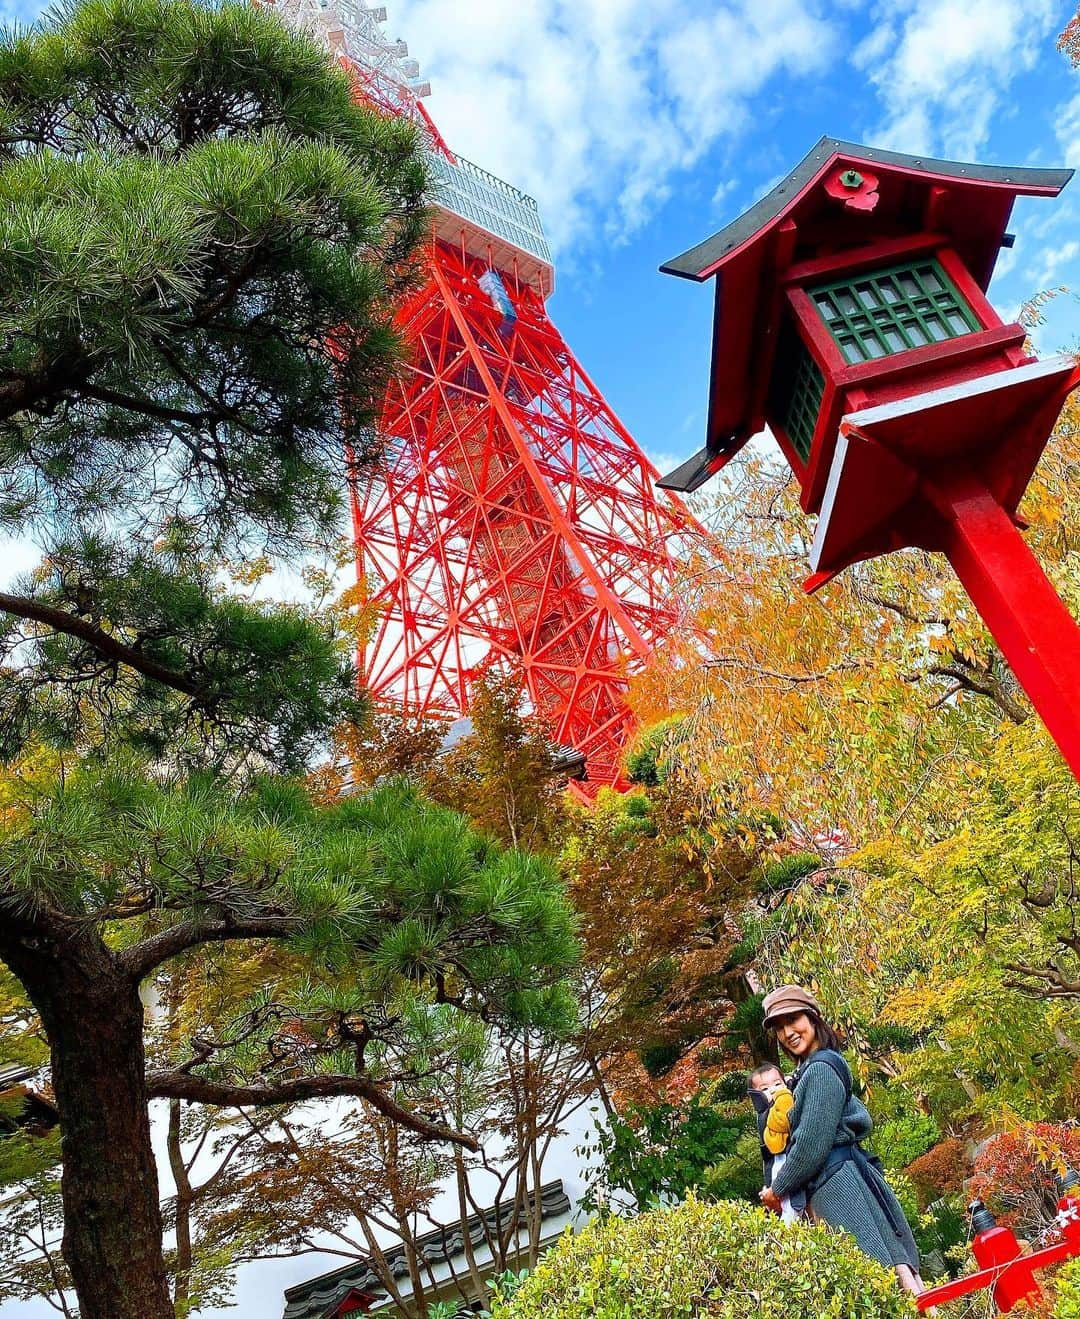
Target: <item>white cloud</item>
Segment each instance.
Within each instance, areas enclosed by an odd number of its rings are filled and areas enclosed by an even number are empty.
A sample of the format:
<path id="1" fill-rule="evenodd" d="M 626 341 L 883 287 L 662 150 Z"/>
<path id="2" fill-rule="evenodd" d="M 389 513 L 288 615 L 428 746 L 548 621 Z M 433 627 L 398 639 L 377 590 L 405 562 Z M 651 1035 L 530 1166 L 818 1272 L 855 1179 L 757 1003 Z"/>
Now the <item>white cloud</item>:
<path id="1" fill-rule="evenodd" d="M 1080 167 L 1080 91 L 1059 107 L 1054 115 L 1056 136 L 1061 150 L 1062 158 L 1061 163 L 1073 168 Z"/>
<path id="2" fill-rule="evenodd" d="M 728 197 L 738 187 L 738 180 L 732 176 L 721 180 L 715 189 L 711 199 L 711 204 L 714 210 L 719 210 L 724 206 Z"/>
<path id="3" fill-rule="evenodd" d="M 880 145 L 913 153 L 936 153 L 968 159 L 976 158 L 989 137 L 993 118 L 1004 106 L 1011 81 L 1020 73 L 1030 70 L 1047 47 L 1059 15 L 1055 0 L 965 0 L 884 0 L 878 11 L 876 26 L 853 54 L 853 61 L 875 88 L 885 114 L 870 138 Z"/>
<path id="4" fill-rule="evenodd" d="M 595 234 L 612 243 L 629 236 L 669 197 L 678 177 L 718 143 L 732 143 L 753 126 L 749 103 L 777 76 L 793 79 L 820 71 L 833 53 L 837 36 L 832 23 L 804 0 L 684 0 L 667 6 L 640 0 L 391 0 L 390 31 L 405 38 L 434 89 L 428 105 L 452 149 L 537 196 L 552 243 L 562 254 Z"/>
<path id="5" fill-rule="evenodd" d="M 1032 281 L 1035 290 L 1040 291 L 1060 286 L 1063 280 L 1063 273 L 1080 253 L 1080 241 L 1071 239 L 1056 248 L 1051 249 L 1044 254 L 1042 267 Z"/>

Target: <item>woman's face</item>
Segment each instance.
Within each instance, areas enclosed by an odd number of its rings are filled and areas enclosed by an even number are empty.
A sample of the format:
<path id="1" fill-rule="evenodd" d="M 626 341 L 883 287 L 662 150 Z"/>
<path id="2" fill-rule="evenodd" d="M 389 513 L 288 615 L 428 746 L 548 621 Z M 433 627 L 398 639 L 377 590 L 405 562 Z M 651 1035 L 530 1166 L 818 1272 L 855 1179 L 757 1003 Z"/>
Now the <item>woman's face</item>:
<path id="1" fill-rule="evenodd" d="M 777 1037 L 780 1043 L 793 1058 L 805 1058 L 816 1046 L 816 1033 L 813 1022 L 805 1012 L 782 1018 L 776 1024 Z"/>

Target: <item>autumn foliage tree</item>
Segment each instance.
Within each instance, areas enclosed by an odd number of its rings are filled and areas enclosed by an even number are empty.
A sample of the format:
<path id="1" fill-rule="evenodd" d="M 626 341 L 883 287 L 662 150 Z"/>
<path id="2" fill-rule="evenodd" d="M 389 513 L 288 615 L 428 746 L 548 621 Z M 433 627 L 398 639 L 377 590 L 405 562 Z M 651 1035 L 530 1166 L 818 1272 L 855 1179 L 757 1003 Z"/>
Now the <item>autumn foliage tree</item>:
<path id="1" fill-rule="evenodd" d="M 859 566 L 829 586 L 827 600 L 805 599 L 797 587 L 805 568 L 804 524 L 784 477 L 752 467 L 742 471 L 715 573 L 701 579 L 701 632 L 687 641 L 682 670 L 661 660 L 637 685 L 641 713 L 676 719 L 688 753 L 672 766 L 695 799 L 728 801 L 734 810 L 772 812 L 822 860 L 763 906 L 760 900 L 734 913 L 752 969 L 763 984 L 795 979 L 814 984 L 831 1017 L 843 1024 L 868 1082 L 900 1084 L 946 1123 L 1066 1115 L 1075 1103 L 1078 1055 L 1076 897 L 1078 802 L 1076 784 L 957 585 L 934 557 L 914 552 Z M 1024 506 L 1031 540 L 1073 612 L 1080 612 L 1077 548 L 1080 417 L 1075 400 L 1065 408 Z"/>
<path id="2" fill-rule="evenodd" d="M 477 827 L 509 846 L 551 851 L 557 846 L 564 818 L 563 801 L 566 778 L 557 772 L 553 749 L 538 721 L 522 713 L 519 681 L 515 675 L 491 672 L 475 684 L 470 705 L 471 730 L 434 763 L 424 778 L 425 789 L 434 799 L 468 814 Z"/>
<path id="3" fill-rule="evenodd" d="M 1067 1169 L 1080 1166 L 1080 1134 L 1070 1125 L 1040 1122 L 1022 1125 L 997 1135 L 985 1143 L 975 1159 L 971 1191 L 1000 1213 L 1023 1234 L 1035 1237 L 1055 1221 L 1060 1196 L 1059 1179 Z"/>
<path id="4" fill-rule="evenodd" d="M 1071 19 L 1059 37 L 1058 46 L 1074 66 L 1080 66 L 1080 9 L 1077 14 Z"/>
<path id="5" fill-rule="evenodd" d="M 793 477 L 778 466 L 753 458 L 730 466 L 727 487 L 706 512 L 719 546 L 714 564 L 686 586 L 697 593 L 695 624 L 666 648 L 633 687 L 634 704 L 644 725 L 681 717 L 687 748 L 682 767 L 687 784 L 739 811 L 769 809 L 812 834 L 842 827 L 859 840 L 892 828 L 917 833 L 941 810 L 950 810 L 942 786 L 950 765 L 978 757 L 1000 729 L 1022 723 L 1032 715 L 1026 698 L 943 558 L 913 550 L 854 566 L 812 598 L 802 594 L 812 530 L 797 504 Z M 1080 460 L 1080 407 L 1073 399 L 1063 413 L 1023 506 L 1033 547 L 1068 602 L 1078 604 L 1075 556 Z"/>
<path id="6" fill-rule="evenodd" d="M 593 807 L 576 813 L 561 860 L 571 899 L 579 915 L 584 969 L 595 1010 L 594 1043 L 612 1085 L 628 1085 L 643 1065 L 655 1076 L 667 1071 L 682 1054 L 705 1039 L 721 1039 L 737 1002 L 748 994 L 740 971 L 730 959 L 740 931 L 732 916 L 744 906 L 760 873 L 760 841 L 735 821 L 700 815 L 697 801 L 673 777 L 625 796 L 603 791 Z"/>
<path id="7" fill-rule="evenodd" d="M 388 776 L 403 775 L 419 786 L 429 798 L 466 814 L 478 828 L 505 845 L 552 853 L 558 849 L 565 826 L 564 792 L 567 780 L 558 763 L 557 752 L 539 721 L 524 711 L 520 683 L 515 673 L 493 670 L 478 678 L 472 689 L 467 725 L 456 729 L 440 718 L 420 718 L 390 710 L 373 710 L 338 730 L 333 761 L 315 776 L 331 791 L 339 791 L 343 785 L 370 785 Z"/>
<path id="8" fill-rule="evenodd" d="M 701 510 L 716 533 L 716 558 L 686 584 L 698 602 L 696 621 L 635 680 L 632 700 L 647 729 L 677 729 L 682 752 L 669 770 L 703 815 L 710 804 L 717 819 L 774 820 L 786 841 L 820 862 L 805 866 L 796 852 L 790 881 L 730 911 L 741 936 L 736 952 L 753 979 L 765 986 L 791 980 L 810 984 L 846 1034 L 859 1078 L 898 1123 L 932 1111 L 943 1129 L 961 1138 L 1024 1118 L 1065 1117 L 1076 1109 L 1080 1029 L 1076 993 L 1077 785 L 945 562 L 914 550 L 857 565 L 809 599 L 802 593 L 811 536 L 789 474 L 753 455 L 729 466 L 725 491 Z M 1073 613 L 1079 615 L 1080 405 L 1074 397 L 1064 408 L 1022 508 L 1030 543 Z"/>

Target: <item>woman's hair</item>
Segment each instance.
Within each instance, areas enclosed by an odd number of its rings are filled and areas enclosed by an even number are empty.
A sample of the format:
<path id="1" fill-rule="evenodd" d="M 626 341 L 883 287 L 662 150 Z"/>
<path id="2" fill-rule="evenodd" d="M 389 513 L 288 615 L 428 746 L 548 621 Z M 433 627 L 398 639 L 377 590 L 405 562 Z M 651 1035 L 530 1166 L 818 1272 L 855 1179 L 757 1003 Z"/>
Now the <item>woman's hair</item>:
<path id="1" fill-rule="evenodd" d="M 805 1014 L 814 1026 L 816 1040 L 820 1048 L 826 1048 L 838 1052 L 842 1052 L 844 1045 L 843 1041 L 837 1031 L 827 1023 L 816 1013 L 809 1009 L 805 1009 Z M 784 1052 L 788 1053 L 782 1042 L 778 1041 Z"/>
<path id="2" fill-rule="evenodd" d="M 842 1052 L 844 1045 L 839 1033 L 830 1025 L 813 1013 L 808 1014 L 814 1025 L 816 1037 L 820 1047 Z"/>

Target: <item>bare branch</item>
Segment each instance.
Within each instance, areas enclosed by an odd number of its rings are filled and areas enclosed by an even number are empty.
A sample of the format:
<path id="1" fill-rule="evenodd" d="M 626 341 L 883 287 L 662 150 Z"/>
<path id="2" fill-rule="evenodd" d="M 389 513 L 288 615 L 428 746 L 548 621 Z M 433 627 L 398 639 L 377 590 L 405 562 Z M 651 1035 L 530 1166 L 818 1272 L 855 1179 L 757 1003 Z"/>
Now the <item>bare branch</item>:
<path id="1" fill-rule="evenodd" d="M 947 617 L 931 614 L 921 615 L 904 603 L 884 596 L 875 592 L 869 592 L 866 597 L 868 601 L 894 613 L 903 619 L 920 627 L 926 627 L 934 625 L 945 627 L 950 626 L 951 620 Z"/>
<path id="2" fill-rule="evenodd" d="M 1007 963 L 1004 969 L 1022 979 L 1002 981 L 1005 987 L 1018 990 L 1028 996 L 1040 999 L 1057 998 L 1080 998 L 1080 980 L 1072 979 L 1064 975 L 1054 963 L 1050 962 L 1045 967 L 1034 967 L 1019 963 Z"/>
<path id="3" fill-rule="evenodd" d="M 990 699 L 1011 722 L 1020 725 L 1030 717 L 1031 710 L 1010 695 L 1000 681 L 987 672 L 981 673 L 961 658 L 956 663 L 933 665 L 927 671 L 931 676 L 951 678 L 960 688 L 973 694 L 982 695 Z"/>

